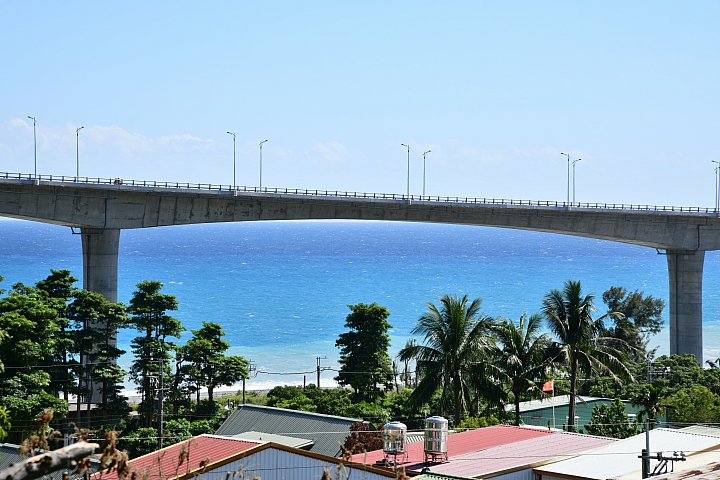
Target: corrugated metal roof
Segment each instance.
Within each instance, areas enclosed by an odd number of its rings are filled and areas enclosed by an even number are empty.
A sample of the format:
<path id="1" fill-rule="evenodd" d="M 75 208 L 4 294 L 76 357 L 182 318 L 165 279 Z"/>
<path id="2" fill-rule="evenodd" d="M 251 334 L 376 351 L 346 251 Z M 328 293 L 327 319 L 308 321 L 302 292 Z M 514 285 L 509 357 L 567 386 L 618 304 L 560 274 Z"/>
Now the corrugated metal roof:
<path id="1" fill-rule="evenodd" d="M 661 474 L 652 478 L 655 480 L 697 480 L 716 479 L 720 478 L 720 451 L 712 451 L 710 452 L 697 454 L 686 457 L 686 461 L 682 462 L 675 462 L 674 471 L 666 474 Z M 638 479 L 641 472 L 634 472 L 633 477 Z M 630 478 L 630 475 L 625 475 L 620 479 Z M 674 452 L 667 452 L 671 454 Z"/>
<path id="2" fill-rule="evenodd" d="M 451 457 L 491 447 L 538 437 L 545 437 L 552 434 L 549 430 L 505 425 L 497 425 L 453 434 L 448 436 L 448 453 Z M 404 465 L 406 469 L 418 471 L 427 466 L 424 462 L 424 443 L 407 444 L 408 460 Z M 378 450 L 365 454 L 357 454 L 352 457 L 353 461 L 368 464 L 374 464 L 385 457 L 383 450 Z"/>
<path id="3" fill-rule="evenodd" d="M 261 432 L 247 432 L 237 435 L 233 435 L 232 438 L 256 442 L 271 442 L 300 449 L 308 449 L 315 443 L 311 440 L 306 438 L 299 438 Z"/>
<path id="4" fill-rule="evenodd" d="M 569 395 L 561 395 L 559 396 L 553 396 L 542 399 L 522 402 L 520 404 L 520 412 L 526 412 L 535 410 L 568 405 L 570 397 Z M 599 397 L 595 397 L 577 396 L 577 404 L 582 405 L 580 404 L 601 400 L 605 400 L 612 401 L 612 399 L 607 399 Z M 509 411 L 514 411 L 515 406 L 511 404 L 507 404 L 505 408 Z"/>
<path id="5" fill-rule="evenodd" d="M 601 480 L 623 476 L 640 470 L 641 461 L 638 457 L 645 446 L 645 433 L 616 442 L 572 459 L 562 461 L 535 469 L 536 473 L 563 478 L 583 478 Z M 650 437 L 651 452 L 664 452 L 683 451 L 686 455 L 720 446 L 720 438 L 712 436 L 701 435 L 662 428 L 651 430 Z M 651 463 L 651 469 L 658 463 L 654 459 Z"/>
<path id="6" fill-rule="evenodd" d="M 430 466 L 431 471 L 441 473 L 470 477 L 481 477 L 485 478 L 498 475 L 504 472 L 527 468 L 563 460 L 580 452 L 594 449 L 608 445 L 617 441 L 616 439 L 556 431 L 552 434 L 477 450 L 466 454 L 453 456 L 445 463 Z"/>
<path id="7" fill-rule="evenodd" d="M 198 468 L 201 462 L 207 463 L 216 462 L 254 447 L 258 446 L 258 442 L 249 442 L 226 437 L 219 437 L 212 435 L 201 435 L 129 461 L 128 466 L 133 472 L 137 472 L 137 477 L 149 480 L 170 478 Z M 117 480 L 117 475 L 115 471 L 101 475 L 103 480 Z M 179 464 L 180 454 L 184 449 L 189 455 L 182 465 Z M 99 480 L 99 473 L 91 478 Z"/>
<path id="8" fill-rule="evenodd" d="M 706 425 L 695 425 L 680 429 L 681 431 L 689 433 L 694 433 L 704 435 L 720 437 L 720 428 Z"/>
<path id="9" fill-rule="evenodd" d="M 294 410 L 245 404 L 236 408 L 216 432 L 216 435 L 231 436 L 251 431 L 256 431 L 309 439 L 315 441 L 310 451 L 335 457 L 341 455 L 340 446 L 345 440 L 349 434 L 349 428 L 353 423 L 363 421 L 358 419 L 326 415 Z"/>

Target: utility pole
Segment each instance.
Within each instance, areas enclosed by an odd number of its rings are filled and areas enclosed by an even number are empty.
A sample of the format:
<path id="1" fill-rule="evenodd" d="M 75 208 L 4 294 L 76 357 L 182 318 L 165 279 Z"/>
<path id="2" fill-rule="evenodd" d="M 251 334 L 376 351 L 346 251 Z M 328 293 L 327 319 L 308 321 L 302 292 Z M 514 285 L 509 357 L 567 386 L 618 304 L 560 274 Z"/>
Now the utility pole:
<path id="1" fill-rule="evenodd" d="M 317 357 L 316 358 L 317 378 L 317 386 L 318 390 L 320 387 L 320 379 L 321 371 L 326 370 L 329 368 L 327 367 L 321 367 L 321 359 L 327 359 L 326 355 L 321 357 L 319 356 Z"/>
<path id="2" fill-rule="evenodd" d="M 407 148 L 407 193 L 408 199 L 410 196 L 410 148 L 408 144 L 401 144 L 401 146 L 403 146 Z"/>
<path id="3" fill-rule="evenodd" d="M 164 395 L 163 386 L 163 379 L 164 375 L 163 366 L 163 357 L 162 359 L 163 351 L 161 354 L 159 361 L 158 399 L 159 411 L 159 424 L 158 428 L 159 436 L 158 443 L 159 449 L 163 449 L 164 422 L 164 410 L 163 399 Z"/>
<path id="4" fill-rule="evenodd" d="M 431 153 L 431 149 L 423 153 L 423 196 L 425 196 L 425 189 L 426 171 L 426 155 L 427 153 Z"/>
<path id="5" fill-rule="evenodd" d="M 567 205 L 571 204 L 570 203 L 570 154 L 568 153 L 562 153 L 561 151 L 561 155 L 567 156 Z"/>
<path id="6" fill-rule="evenodd" d="M 716 184 L 716 192 L 715 207 L 715 211 L 716 215 L 720 215 L 720 161 L 714 161 L 714 160 L 710 162 L 719 165 L 715 168 L 716 176 L 715 182 Z"/>
<path id="7" fill-rule="evenodd" d="M 76 181 L 80 180 L 79 179 L 79 131 L 86 127 L 82 126 L 78 128 L 76 128 Z"/>
<path id="8" fill-rule="evenodd" d="M 36 118 L 31 116 L 28 116 L 28 118 L 33 120 L 33 125 L 34 147 L 34 178 L 37 182 L 37 153 L 36 132 Z"/>
<path id="9" fill-rule="evenodd" d="M 246 379 L 244 376 L 242 380 L 243 385 L 242 390 L 242 403 L 245 404 L 246 402 L 246 388 L 245 390 L 246 385 L 245 383 Z M 252 372 L 256 371 L 256 364 L 253 364 L 251 360 L 249 361 L 248 370 L 248 374 L 252 373 Z"/>
<path id="10" fill-rule="evenodd" d="M 583 159 L 577 159 L 572 162 L 573 171 L 572 174 L 572 191 L 573 193 L 572 197 L 573 201 L 573 205 L 575 202 L 575 164 Z"/>

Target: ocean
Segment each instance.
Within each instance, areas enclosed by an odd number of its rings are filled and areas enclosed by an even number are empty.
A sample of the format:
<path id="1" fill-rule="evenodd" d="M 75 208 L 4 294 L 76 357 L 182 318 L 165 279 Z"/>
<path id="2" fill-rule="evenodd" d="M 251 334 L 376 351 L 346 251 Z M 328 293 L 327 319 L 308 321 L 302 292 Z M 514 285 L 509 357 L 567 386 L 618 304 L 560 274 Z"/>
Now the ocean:
<path id="1" fill-rule="evenodd" d="M 163 291 L 177 296 L 180 309 L 173 314 L 187 329 L 180 340 L 182 344 L 205 320 L 222 324 L 233 354 L 243 355 L 257 365 L 256 375 L 247 382 L 247 389 L 265 389 L 278 384 L 302 384 L 304 374 L 314 384 L 317 356 L 323 367 L 338 368 L 335 342 L 351 304 L 376 302 L 390 310 L 392 356 L 404 346 L 416 321 L 428 304 L 446 293 L 482 298 L 484 314 L 516 319 L 524 312 L 539 312 L 543 296 L 551 289 L 561 288 L 565 279 L 581 280 L 585 292 L 593 292 L 602 310 L 601 293 L 615 285 L 668 300 L 667 260 L 653 249 L 612 242 L 544 233 L 471 226 L 364 221 L 273 221 L 167 227 L 121 232 L 119 266 L 119 301 L 128 302 L 136 284 L 143 280 L 159 280 L 165 285 Z M 81 240 L 69 228 L 18 220 L 0 219 L 0 274 L 6 278 L 0 287 L 7 289 L 15 282 L 33 284 L 48 275 L 51 269 L 70 269 L 82 281 Z M 704 262 L 704 358 L 720 357 L 720 255 L 709 251 Z M 669 352 L 669 337 L 667 328 L 650 342 L 662 354 Z M 119 346 L 127 350 L 136 332 L 125 330 L 118 335 Z M 322 386 L 332 385 L 333 370 L 322 372 Z M 119 364 L 129 366 L 130 355 L 123 356 Z"/>

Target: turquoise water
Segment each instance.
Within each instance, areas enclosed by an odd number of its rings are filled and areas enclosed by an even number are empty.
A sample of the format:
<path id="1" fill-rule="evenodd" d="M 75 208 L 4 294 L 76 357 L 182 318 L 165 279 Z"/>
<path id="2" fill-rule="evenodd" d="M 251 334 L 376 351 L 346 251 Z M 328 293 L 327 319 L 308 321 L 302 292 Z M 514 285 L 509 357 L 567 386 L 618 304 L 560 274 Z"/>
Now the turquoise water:
<path id="1" fill-rule="evenodd" d="M 241 354 L 257 363 L 259 374 L 248 383 L 248 388 L 262 388 L 279 383 L 302 382 L 302 375 L 285 375 L 281 373 L 307 372 L 308 381 L 314 381 L 315 356 L 328 356 L 321 361 L 324 366 L 337 367 L 336 336 L 342 332 L 348 304 L 377 302 L 389 309 L 394 352 L 403 346 L 417 318 L 425 311 L 426 303 L 445 293 L 482 297 L 484 313 L 517 319 L 523 312 L 538 312 L 544 293 L 561 286 L 566 279 L 582 280 L 585 291 L 593 291 L 598 297 L 611 286 L 623 286 L 668 300 L 666 259 L 653 249 L 577 237 L 483 227 L 381 222 L 316 221 L 286 221 L 184 226 L 122 231 L 119 264 L 119 300 L 127 302 L 137 282 L 151 278 L 165 283 L 165 292 L 176 295 L 181 305 L 176 315 L 188 329 L 183 339 L 204 320 L 223 324 L 234 353 Z M 50 268 L 68 268 L 81 278 L 82 266 L 80 238 L 67 228 L 6 219 L 0 220 L 0 270 L 6 290 L 13 282 L 33 283 L 49 274 Z M 705 358 L 720 357 L 719 256 L 710 251 L 706 256 L 704 280 Z M 667 329 L 650 342 L 662 353 L 668 353 Z M 119 345 L 128 349 L 133 331 L 120 332 Z M 330 384 L 333 372 L 324 372 L 323 381 Z"/>

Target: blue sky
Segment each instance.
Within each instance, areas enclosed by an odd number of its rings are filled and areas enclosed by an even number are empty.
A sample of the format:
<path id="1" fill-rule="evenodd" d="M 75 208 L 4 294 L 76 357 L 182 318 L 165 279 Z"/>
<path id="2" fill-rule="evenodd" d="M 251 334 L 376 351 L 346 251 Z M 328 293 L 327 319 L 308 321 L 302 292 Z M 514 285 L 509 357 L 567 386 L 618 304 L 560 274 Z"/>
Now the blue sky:
<path id="1" fill-rule="evenodd" d="M 81 175 L 232 184 L 232 139 L 225 131 L 237 133 L 237 184 L 258 185 L 258 142 L 264 138 L 263 185 L 272 186 L 404 193 L 406 186 L 406 152 L 400 143 L 411 144 L 411 193 L 422 192 L 422 152 L 427 150 L 427 194 L 560 200 L 566 197 L 567 165 L 561 151 L 583 159 L 577 166 L 577 201 L 713 206 L 715 198 L 713 160 L 720 160 L 720 2 L 323 2 L 28 2 L 2 2 L 0 13 L 0 171 L 32 172 L 32 127 L 27 115 L 38 118 L 38 172 L 71 175 L 75 172 L 75 127 L 86 126 L 80 133 Z"/>

